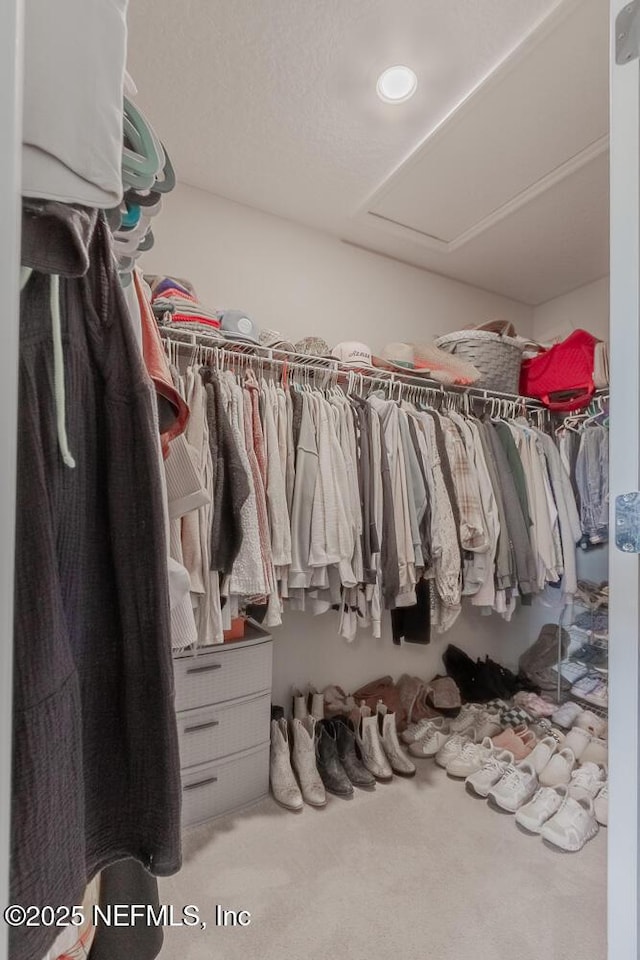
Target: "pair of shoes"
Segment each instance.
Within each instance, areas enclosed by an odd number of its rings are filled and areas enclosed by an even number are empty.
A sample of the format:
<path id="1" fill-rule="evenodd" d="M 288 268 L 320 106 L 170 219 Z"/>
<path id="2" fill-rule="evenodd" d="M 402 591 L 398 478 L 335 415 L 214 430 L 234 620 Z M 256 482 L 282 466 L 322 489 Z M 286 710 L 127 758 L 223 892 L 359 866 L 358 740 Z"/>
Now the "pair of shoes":
<path id="1" fill-rule="evenodd" d="M 525 760 L 517 764 L 511 763 L 507 765 L 501 778 L 488 790 L 487 797 L 502 809 L 508 812 L 514 812 L 533 797 L 538 787 L 538 780 L 535 768 L 526 760 Z"/>
<path id="2" fill-rule="evenodd" d="M 576 766 L 576 758 L 571 748 L 563 745 L 561 749 L 554 753 L 539 774 L 539 778 L 541 785 L 548 787 L 553 787 L 570 783 L 571 775 Z"/>
<path id="3" fill-rule="evenodd" d="M 595 814 L 593 801 L 590 796 L 572 796 L 570 789 L 563 795 L 558 793 L 561 801 L 556 811 L 542 822 L 539 832 L 543 839 L 549 843 L 567 852 L 576 852 L 582 849 L 584 845 L 598 833 L 599 828 Z M 552 806 L 554 802 L 542 799 L 539 805 Z M 557 786 L 556 791 L 563 791 L 568 789 Z"/>
<path id="4" fill-rule="evenodd" d="M 571 693 L 577 697 L 588 700 L 589 696 L 596 688 L 600 687 L 603 683 L 600 675 L 592 673 L 588 673 L 584 676 L 575 682 L 571 689 Z"/>
<path id="5" fill-rule="evenodd" d="M 579 704 L 569 701 L 559 707 L 552 716 L 552 722 L 556 725 L 564 729 L 568 729 L 572 727 L 579 715 L 583 712 L 583 708 Z"/>
<path id="6" fill-rule="evenodd" d="M 574 726 L 566 736 L 563 746 L 571 749 L 577 761 L 584 764 L 589 762 L 606 765 L 608 761 L 608 746 L 605 740 L 595 736 L 583 727 Z"/>
<path id="7" fill-rule="evenodd" d="M 607 780 L 607 774 L 605 768 L 597 763 L 588 762 L 572 772 L 568 789 L 570 795 L 577 799 L 588 798 L 594 801 Z"/>
<path id="8" fill-rule="evenodd" d="M 568 852 L 575 852 L 583 848 L 586 842 L 597 834 L 599 818 L 591 793 L 581 794 L 572 792 L 572 788 L 565 785 L 559 785 L 555 787 L 541 787 L 535 794 L 531 801 L 517 810 L 515 817 L 517 823 L 529 832 L 540 834 L 544 840 Z M 598 795 L 598 801 L 604 792 L 604 799 L 599 805 L 600 816 L 603 812 L 606 823 L 607 787 L 605 783 Z"/>
<path id="9" fill-rule="evenodd" d="M 513 701 L 514 705 L 522 707 L 530 716 L 536 719 L 552 716 L 556 709 L 555 705 L 546 700 L 534 693 L 530 692 L 520 691 L 514 696 Z"/>
<path id="10" fill-rule="evenodd" d="M 493 745 L 498 748 L 507 750 L 514 755 L 516 762 L 524 760 L 533 750 L 537 742 L 535 735 L 524 723 L 515 727 L 507 727 L 502 733 L 497 736 L 493 737 Z"/>
<path id="11" fill-rule="evenodd" d="M 478 739 L 474 728 L 472 727 L 463 732 L 452 733 L 442 745 L 435 755 L 435 760 L 438 765 L 448 770 L 452 763 L 457 760 L 467 744 L 478 745 Z"/>
<path id="12" fill-rule="evenodd" d="M 326 790 L 334 795 L 350 799 L 354 793 L 353 785 L 365 788 L 375 787 L 375 779 L 359 759 L 356 752 L 356 732 L 349 718 L 335 718 L 331 720 L 322 720 L 317 724 L 316 751 L 317 768 Z"/>
<path id="13" fill-rule="evenodd" d="M 491 788 L 495 786 L 502 778 L 508 768 L 514 764 L 514 756 L 508 751 L 493 747 L 491 755 L 486 758 L 480 769 L 468 776 L 464 782 L 478 795 L 486 799 Z"/>
<path id="14" fill-rule="evenodd" d="M 589 710 L 581 710 L 575 719 L 573 725 L 575 727 L 579 727 L 586 730 L 594 736 L 603 738 L 606 734 L 607 722 Z"/>
<path id="15" fill-rule="evenodd" d="M 316 719 L 307 715 L 303 720 L 295 719 L 290 723 L 293 736 L 293 749 L 291 749 L 287 721 L 283 718 L 271 722 L 270 786 L 275 800 L 281 805 L 293 811 L 302 810 L 304 802 L 319 808 L 325 806 L 327 801 L 324 787 L 316 765 Z M 294 767 L 297 774 L 297 780 L 294 774 Z"/>
<path id="16" fill-rule="evenodd" d="M 419 733 L 413 741 L 409 743 L 409 753 L 413 756 L 421 758 L 433 758 L 445 744 L 452 734 L 449 722 L 443 718 L 430 721 L 420 721 L 428 725 L 420 729 Z"/>
<path id="17" fill-rule="evenodd" d="M 377 780 L 387 782 L 392 779 L 393 773 L 410 778 L 416 774 L 416 767 L 402 750 L 398 738 L 395 713 L 389 711 L 384 703 L 378 701 L 376 714 L 372 715 L 371 708 L 364 704 L 360 708 L 356 735 L 358 746 L 363 764 Z"/>
<path id="18" fill-rule="evenodd" d="M 294 687 L 293 694 L 293 718 L 301 720 L 310 715 L 317 720 L 324 719 L 324 694 L 318 692 L 315 688 L 309 687 L 306 695 Z"/>
<path id="19" fill-rule="evenodd" d="M 353 785 L 371 789 L 375 784 L 375 779 L 356 755 L 356 730 L 348 718 L 317 721 L 311 714 L 301 719 L 292 719 L 293 749 L 290 749 L 289 730 L 285 719 L 273 720 L 271 724 L 271 745 L 270 782 L 273 795 L 277 802 L 291 810 L 301 810 L 304 802 L 312 806 L 323 807 L 327 803 L 326 791 L 345 798 L 353 796 Z"/>
<path id="20" fill-rule="evenodd" d="M 486 736 L 480 743 L 469 739 L 446 765 L 447 774 L 452 777 L 459 778 L 467 778 L 480 770 L 483 766 L 494 754 L 502 752 L 494 747 L 490 738 Z"/>

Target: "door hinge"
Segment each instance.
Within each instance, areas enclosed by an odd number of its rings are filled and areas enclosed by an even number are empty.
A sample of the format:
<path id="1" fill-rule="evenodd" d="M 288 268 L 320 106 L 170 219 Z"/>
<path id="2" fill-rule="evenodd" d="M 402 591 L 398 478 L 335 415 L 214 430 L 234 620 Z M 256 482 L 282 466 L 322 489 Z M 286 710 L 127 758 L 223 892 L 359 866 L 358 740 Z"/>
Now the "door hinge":
<path id="1" fill-rule="evenodd" d="M 625 5 L 616 17 L 615 26 L 615 41 L 616 63 L 622 65 L 640 57 L 640 0 L 631 0 L 631 2 Z"/>
<path id="2" fill-rule="evenodd" d="M 640 553 L 640 493 L 635 491 L 615 497 L 615 542 L 618 549 L 626 553 Z"/>

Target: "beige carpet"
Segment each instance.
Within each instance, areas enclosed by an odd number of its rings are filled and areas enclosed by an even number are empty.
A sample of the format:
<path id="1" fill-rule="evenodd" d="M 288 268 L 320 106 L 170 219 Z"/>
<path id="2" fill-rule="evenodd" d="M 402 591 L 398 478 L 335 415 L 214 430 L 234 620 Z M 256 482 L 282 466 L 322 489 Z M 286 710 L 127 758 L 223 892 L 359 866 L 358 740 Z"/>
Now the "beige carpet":
<path id="1" fill-rule="evenodd" d="M 161 882 L 161 901 L 175 905 L 198 904 L 208 929 L 168 929 L 161 960 L 282 960 L 292 958 L 308 960 L 512 960 L 606 960 L 606 833 L 604 829 L 578 854 L 564 854 L 519 830 L 512 816 L 494 811 L 486 802 L 468 795 L 462 782 L 452 780 L 431 761 L 422 761 L 416 779 L 378 786 L 372 794 L 358 792 L 351 802 L 332 798 L 324 810 L 305 809 L 302 814 L 289 814 L 269 799 L 246 813 L 187 832 L 185 839 L 185 866 L 178 876 Z M 215 906 L 251 911 L 251 926 L 224 930 L 215 926 Z"/>

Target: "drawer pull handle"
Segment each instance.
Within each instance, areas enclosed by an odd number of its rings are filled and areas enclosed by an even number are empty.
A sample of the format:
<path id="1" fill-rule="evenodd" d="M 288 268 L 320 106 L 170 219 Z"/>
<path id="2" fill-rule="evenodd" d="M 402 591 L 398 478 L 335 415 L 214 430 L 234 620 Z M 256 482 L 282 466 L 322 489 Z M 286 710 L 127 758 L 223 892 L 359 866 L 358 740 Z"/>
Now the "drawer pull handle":
<path id="1" fill-rule="evenodd" d="M 191 726 L 185 728 L 185 733 L 195 732 L 206 729 L 215 727 L 219 725 L 219 720 L 211 720 L 213 721 L 206 722 L 199 724 Z"/>
<path id="2" fill-rule="evenodd" d="M 214 776 L 201 781 L 184 785 L 183 790 L 189 790 L 205 786 L 211 784 L 218 782 L 218 778 Z"/>
<path id="3" fill-rule="evenodd" d="M 218 663 L 214 663 L 212 664 L 204 665 L 196 667 L 188 668 L 186 672 L 189 674 L 205 672 L 221 669 L 222 664 Z"/>

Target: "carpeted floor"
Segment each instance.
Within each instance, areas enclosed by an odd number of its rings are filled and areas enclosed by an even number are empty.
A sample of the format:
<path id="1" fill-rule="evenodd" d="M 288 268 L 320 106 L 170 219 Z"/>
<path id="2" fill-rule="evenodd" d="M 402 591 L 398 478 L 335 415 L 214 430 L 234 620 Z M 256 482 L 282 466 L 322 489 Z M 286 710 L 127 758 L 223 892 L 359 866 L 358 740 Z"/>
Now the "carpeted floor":
<path id="1" fill-rule="evenodd" d="M 279 960 L 283 958 L 373 960 L 423 960 L 532 960 L 570 958 L 606 960 L 606 829 L 577 854 L 563 854 L 517 828 L 513 817 L 499 812 L 467 793 L 462 782 L 450 780 L 432 761 L 423 761 L 415 779 L 380 785 L 371 793 L 358 792 L 351 802 L 332 798 L 325 809 L 292 814 L 268 800 L 244 814 L 189 831 L 185 837 L 185 864 L 179 876 L 160 882 L 161 901 L 181 907 L 187 903 L 198 905 L 208 929 L 167 929 L 161 960 Z M 251 911 L 251 924 L 246 928 L 215 927 L 216 903 L 227 909 Z"/>

